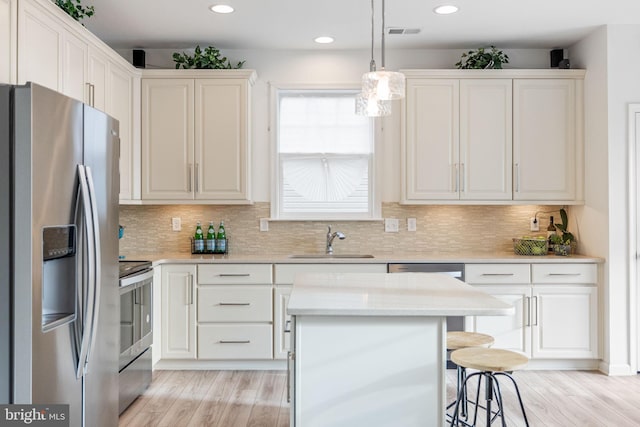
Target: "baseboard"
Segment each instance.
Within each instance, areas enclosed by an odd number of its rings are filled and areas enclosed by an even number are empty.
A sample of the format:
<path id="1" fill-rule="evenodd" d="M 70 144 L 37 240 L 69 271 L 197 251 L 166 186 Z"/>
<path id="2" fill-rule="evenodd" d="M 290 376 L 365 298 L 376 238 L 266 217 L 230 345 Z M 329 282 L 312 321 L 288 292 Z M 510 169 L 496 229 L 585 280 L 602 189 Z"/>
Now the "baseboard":
<path id="1" fill-rule="evenodd" d="M 529 361 L 529 363 L 526 368 L 528 370 L 600 370 L 600 360 L 590 359 L 534 359 Z"/>
<path id="2" fill-rule="evenodd" d="M 608 362 L 602 361 L 599 366 L 599 370 L 607 375 L 612 376 L 624 376 L 637 375 L 637 372 L 633 369 L 632 369 L 630 365 L 626 364 L 617 365 L 609 364 Z"/>
<path id="3" fill-rule="evenodd" d="M 244 361 L 234 360 L 223 360 L 219 361 L 207 360 L 170 360 L 162 359 L 152 367 L 155 370 L 286 370 L 286 360 L 248 360 Z"/>

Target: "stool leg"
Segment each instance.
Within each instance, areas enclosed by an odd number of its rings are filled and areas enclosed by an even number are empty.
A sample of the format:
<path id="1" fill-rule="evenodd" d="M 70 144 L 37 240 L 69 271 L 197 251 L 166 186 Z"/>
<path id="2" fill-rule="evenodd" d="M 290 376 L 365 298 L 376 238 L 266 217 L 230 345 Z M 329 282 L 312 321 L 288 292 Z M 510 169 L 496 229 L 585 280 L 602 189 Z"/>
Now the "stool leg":
<path id="1" fill-rule="evenodd" d="M 492 412 L 493 388 L 493 376 L 487 372 L 483 372 L 483 376 L 485 377 L 485 388 L 486 410 L 486 427 L 490 426 L 492 421 Z"/>
<path id="2" fill-rule="evenodd" d="M 459 372 L 458 370 L 459 378 L 459 384 L 461 384 L 462 406 L 461 410 L 463 418 L 466 420 L 468 416 L 468 407 L 466 381 L 465 383 L 466 377 L 466 368 L 458 366 Z"/>
<path id="3" fill-rule="evenodd" d="M 506 423 L 504 415 L 503 407 L 503 403 L 502 396 L 498 379 L 496 378 L 496 374 L 492 372 L 492 376 L 494 381 L 494 391 L 498 408 L 492 420 L 493 422 L 499 416 L 500 416 L 502 427 L 506 427 Z"/>
<path id="4" fill-rule="evenodd" d="M 506 373 L 502 372 L 494 374 L 497 375 L 501 375 L 506 377 L 510 379 L 514 386 L 519 403 L 522 412 L 526 427 L 529 427 L 529 425 L 524 406 L 519 389 L 515 380 L 512 376 Z"/>
<path id="5" fill-rule="evenodd" d="M 460 404 L 463 397 L 463 393 L 466 389 L 467 383 L 471 378 L 475 376 L 479 376 L 478 391 L 479 391 L 481 379 L 481 372 L 477 372 L 467 376 L 465 371 L 465 381 L 463 382 L 455 403 L 455 407 L 452 416 L 450 426 L 453 427 L 458 426 L 460 422 L 465 426 L 470 426 L 466 421 L 460 421 Z M 478 392 L 476 399 L 476 406 L 473 425 L 477 424 L 476 423 L 477 409 L 478 404 L 477 400 L 479 396 Z"/>

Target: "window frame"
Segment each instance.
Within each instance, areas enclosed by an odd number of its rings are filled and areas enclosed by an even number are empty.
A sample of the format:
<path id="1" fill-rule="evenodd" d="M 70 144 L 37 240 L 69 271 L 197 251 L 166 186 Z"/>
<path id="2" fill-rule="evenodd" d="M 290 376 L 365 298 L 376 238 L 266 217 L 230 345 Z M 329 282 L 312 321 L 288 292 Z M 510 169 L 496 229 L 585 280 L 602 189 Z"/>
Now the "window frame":
<path id="1" fill-rule="evenodd" d="M 367 212 L 355 213 L 342 212 L 308 213 L 283 213 L 281 207 L 281 169 L 279 148 L 279 108 L 280 92 L 287 91 L 355 91 L 353 97 L 360 89 L 360 83 L 330 83 L 314 84 L 270 83 L 269 103 L 270 111 L 270 133 L 271 157 L 270 161 L 271 173 L 271 185 L 270 220 L 296 221 L 331 220 L 347 221 L 351 220 L 362 221 L 372 220 L 377 221 L 381 220 L 381 200 L 378 173 L 380 169 L 380 134 L 381 130 L 377 119 L 370 118 L 373 138 L 371 158 L 369 162 L 369 207 Z"/>

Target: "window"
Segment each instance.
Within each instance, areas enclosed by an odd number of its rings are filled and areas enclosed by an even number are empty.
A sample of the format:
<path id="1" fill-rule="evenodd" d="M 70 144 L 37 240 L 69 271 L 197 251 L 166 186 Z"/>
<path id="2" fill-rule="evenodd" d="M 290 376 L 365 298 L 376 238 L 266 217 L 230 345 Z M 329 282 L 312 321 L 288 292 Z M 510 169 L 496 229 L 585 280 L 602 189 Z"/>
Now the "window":
<path id="1" fill-rule="evenodd" d="M 380 209 L 374 190 L 374 128 L 372 119 L 356 115 L 354 111 L 354 99 L 359 89 L 288 89 L 276 88 L 273 96 L 276 101 L 275 116 L 275 164 L 273 169 L 276 176 L 272 201 L 272 217 L 283 219 L 368 219 L 379 218 Z"/>

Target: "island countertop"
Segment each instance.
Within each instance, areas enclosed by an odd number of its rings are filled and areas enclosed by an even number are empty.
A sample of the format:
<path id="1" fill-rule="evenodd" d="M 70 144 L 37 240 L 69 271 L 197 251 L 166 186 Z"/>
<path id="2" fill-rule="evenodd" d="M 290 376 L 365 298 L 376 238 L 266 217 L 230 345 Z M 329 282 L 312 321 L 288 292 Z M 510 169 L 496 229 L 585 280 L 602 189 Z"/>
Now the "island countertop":
<path id="1" fill-rule="evenodd" d="M 294 315 L 335 316 L 440 316 L 489 315 L 513 315 L 514 307 L 506 303 L 448 275 L 437 273 L 405 273 L 399 274 L 377 273 L 309 273 L 296 276 L 286 313 Z"/>

